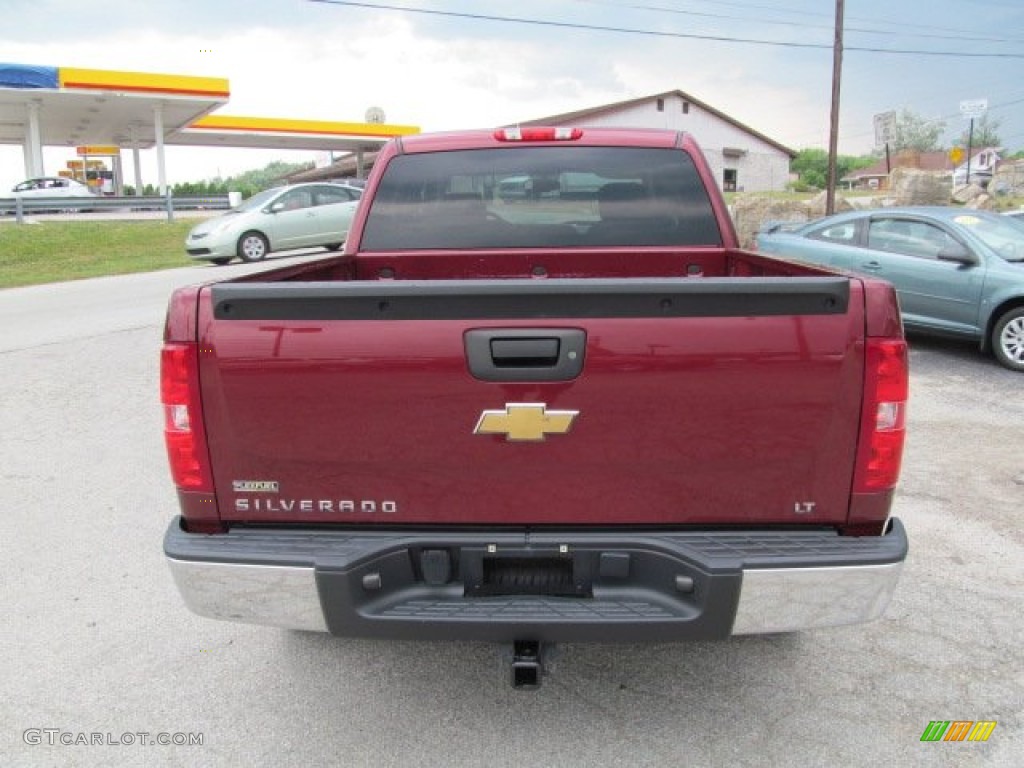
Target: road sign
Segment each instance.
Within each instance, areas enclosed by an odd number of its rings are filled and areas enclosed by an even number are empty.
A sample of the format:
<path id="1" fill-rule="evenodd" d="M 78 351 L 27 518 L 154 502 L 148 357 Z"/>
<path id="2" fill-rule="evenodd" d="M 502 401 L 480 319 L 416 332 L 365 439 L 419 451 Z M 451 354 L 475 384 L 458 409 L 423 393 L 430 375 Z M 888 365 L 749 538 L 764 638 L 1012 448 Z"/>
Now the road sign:
<path id="1" fill-rule="evenodd" d="M 959 147 L 955 147 L 950 150 L 948 155 L 951 161 L 954 165 L 958 165 L 962 163 L 965 156 L 965 153 L 963 149 Z"/>
<path id="2" fill-rule="evenodd" d="M 890 112 L 881 113 L 874 116 L 875 146 L 882 147 L 893 140 L 895 131 L 896 121 L 896 111 L 888 111 Z"/>
<path id="3" fill-rule="evenodd" d="M 988 103 L 987 99 L 962 100 L 959 107 L 961 115 L 965 119 L 974 119 L 982 117 L 987 111 L 988 107 Z"/>

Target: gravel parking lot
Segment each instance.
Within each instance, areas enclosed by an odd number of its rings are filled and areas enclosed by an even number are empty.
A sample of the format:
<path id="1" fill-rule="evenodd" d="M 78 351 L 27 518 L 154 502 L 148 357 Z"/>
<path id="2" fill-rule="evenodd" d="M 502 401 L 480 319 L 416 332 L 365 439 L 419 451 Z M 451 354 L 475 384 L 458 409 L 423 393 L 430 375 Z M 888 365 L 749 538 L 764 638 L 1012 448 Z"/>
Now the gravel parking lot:
<path id="1" fill-rule="evenodd" d="M 1020 522 L 1024 488 L 1024 379 L 963 345 L 912 338 L 912 398 L 908 450 L 895 513 L 907 524 L 912 550 L 897 594 L 884 619 L 866 626 L 710 643 L 642 646 L 563 646 L 545 685 L 535 693 L 514 692 L 505 681 L 500 649 L 486 645 L 356 641 L 205 620 L 184 610 L 162 558 L 161 535 L 177 508 L 162 452 L 156 363 L 166 297 L 173 286 L 251 268 L 198 266 L 166 272 L 0 292 L 0 552 L 3 558 L 0 765 L 181 765 L 798 766 L 838 765 L 1021 766 L 1024 675 L 1020 645 L 1024 632 L 1024 544 Z M 987 743 L 921 743 L 920 736 L 931 720 L 991 720 L 999 722 Z"/>

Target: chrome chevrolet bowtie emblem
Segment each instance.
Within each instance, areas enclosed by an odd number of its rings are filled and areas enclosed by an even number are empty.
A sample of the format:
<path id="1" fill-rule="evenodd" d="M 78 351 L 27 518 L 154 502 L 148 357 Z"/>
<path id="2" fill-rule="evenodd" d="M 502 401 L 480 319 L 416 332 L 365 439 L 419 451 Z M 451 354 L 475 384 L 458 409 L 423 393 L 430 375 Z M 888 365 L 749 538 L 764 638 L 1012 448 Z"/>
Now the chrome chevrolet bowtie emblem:
<path id="1" fill-rule="evenodd" d="M 545 403 L 511 403 L 506 405 L 504 410 L 487 410 L 482 413 L 474 430 L 474 434 L 504 434 L 507 441 L 544 441 L 549 434 L 566 434 L 579 412 L 568 410 L 547 410 Z"/>

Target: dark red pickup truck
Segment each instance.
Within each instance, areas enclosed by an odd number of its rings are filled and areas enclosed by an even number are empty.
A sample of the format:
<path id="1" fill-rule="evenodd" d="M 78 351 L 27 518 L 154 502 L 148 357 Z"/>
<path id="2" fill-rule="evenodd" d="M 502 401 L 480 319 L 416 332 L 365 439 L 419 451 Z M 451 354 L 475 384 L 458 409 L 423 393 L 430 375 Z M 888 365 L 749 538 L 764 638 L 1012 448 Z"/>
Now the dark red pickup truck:
<path id="1" fill-rule="evenodd" d="M 739 250 L 727 210 L 697 146 L 689 136 L 666 131 L 526 128 L 418 136 L 392 142 L 379 156 L 342 256 L 177 291 L 170 301 L 161 365 L 167 446 L 182 511 L 166 532 L 164 550 L 185 603 L 202 616 L 355 636 L 487 640 L 514 644 L 513 682 L 527 687 L 540 681 L 543 643 L 558 641 L 672 641 L 838 625 L 877 619 L 889 602 L 908 548 L 904 528 L 889 513 L 902 453 L 908 372 L 897 301 L 888 283 L 820 270 Z"/>

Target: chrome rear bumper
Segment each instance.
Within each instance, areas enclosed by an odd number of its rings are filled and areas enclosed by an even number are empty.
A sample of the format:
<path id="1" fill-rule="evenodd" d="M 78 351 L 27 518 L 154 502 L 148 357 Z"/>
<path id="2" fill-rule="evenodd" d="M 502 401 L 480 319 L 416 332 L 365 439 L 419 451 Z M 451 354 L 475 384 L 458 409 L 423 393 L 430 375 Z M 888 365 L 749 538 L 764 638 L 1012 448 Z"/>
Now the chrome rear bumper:
<path id="1" fill-rule="evenodd" d="M 165 551 L 175 582 L 190 611 L 211 618 L 354 636 L 435 639 L 513 640 L 525 637 L 546 641 L 661 641 L 720 638 L 738 634 L 772 633 L 866 622 L 880 618 L 894 593 L 907 551 L 906 533 L 898 520 L 884 537 L 847 538 L 828 531 L 666 533 L 629 531 L 500 533 L 416 531 L 311 531 L 244 529 L 218 535 L 188 534 L 175 519 L 165 537 Z M 496 575 L 508 562 L 532 579 L 561 566 L 570 582 L 555 588 L 511 588 Z"/>

